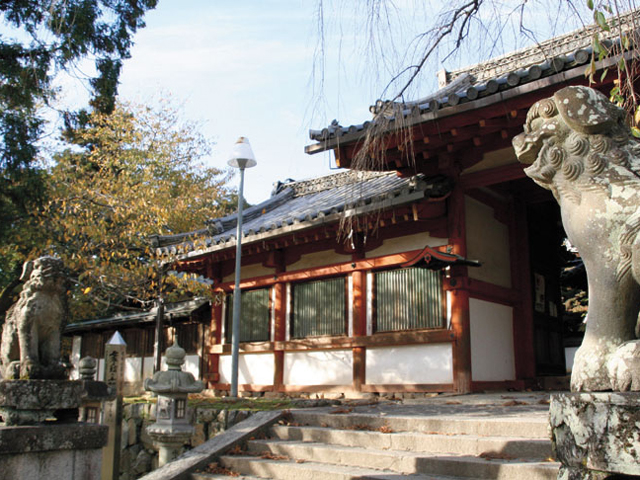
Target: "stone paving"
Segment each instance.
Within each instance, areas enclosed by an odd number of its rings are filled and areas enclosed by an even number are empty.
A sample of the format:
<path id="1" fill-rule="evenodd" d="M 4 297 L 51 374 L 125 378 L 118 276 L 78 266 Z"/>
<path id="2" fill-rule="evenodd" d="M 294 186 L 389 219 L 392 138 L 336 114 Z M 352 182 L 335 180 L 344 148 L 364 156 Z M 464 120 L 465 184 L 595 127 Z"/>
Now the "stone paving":
<path id="1" fill-rule="evenodd" d="M 398 401 L 389 401 L 381 400 L 377 402 L 366 400 L 347 400 L 343 402 L 342 408 L 350 408 L 353 413 L 372 414 L 379 414 L 383 416 L 453 416 L 476 417 L 498 417 L 502 418 L 515 417 L 522 418 L 526 417 L 542 419 L 548 417 L 550 395 L 557 392 L 533 391 L 535 392 L 503 392 L 470 394 L 466 395 L 443 394 L 427 398 L 405 399 Z M 325 410 L 331 411 L 332 407 Z"/>

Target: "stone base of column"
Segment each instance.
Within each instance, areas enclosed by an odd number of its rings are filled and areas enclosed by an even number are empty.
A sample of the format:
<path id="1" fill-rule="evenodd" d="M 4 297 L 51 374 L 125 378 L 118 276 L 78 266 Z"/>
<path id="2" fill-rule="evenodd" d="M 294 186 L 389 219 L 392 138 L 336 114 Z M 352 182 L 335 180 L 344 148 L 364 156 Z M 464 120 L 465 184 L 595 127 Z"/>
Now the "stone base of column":
<path id="1" fill-rule="evenodd" d="M 558 478 L 564 480 L 603 480 L 611 478 L 640 479 L 640 393 L 631 392 L 615 393 L 573 393 L 552 395 L 550 409 L 550 422 L 553 447 L 556 457 L 562 464 Z"/>
<path id="2" fill-rule="evenodd" d="M 20 426 L 0 426 L 0 470 L 3 478 L 19 480 L 44 479 L 51 480 L 99 480 L 101 475 L 102 448 L 107 442 L 108 427 L 100 425 L 76 423 L 72 424 L 59 424 L 53 423 L 48 425 Z"/>

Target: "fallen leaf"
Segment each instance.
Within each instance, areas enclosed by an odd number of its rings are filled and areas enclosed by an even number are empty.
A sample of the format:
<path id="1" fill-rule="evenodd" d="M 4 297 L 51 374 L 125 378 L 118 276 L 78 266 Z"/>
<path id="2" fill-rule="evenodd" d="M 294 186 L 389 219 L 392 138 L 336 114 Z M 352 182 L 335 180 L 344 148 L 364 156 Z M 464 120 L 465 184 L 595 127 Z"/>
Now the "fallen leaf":
<path id="1" fill-rule="evenodd" d="M 268 451 L 265 451 L 260 454 L 260 458 L 264 459 L 281 461 L 279 460 L 289 460 L 289 457 L 282 455 L 278 455 Z"/>
<path id="2" fill-rule="evenodd" d="M 511 401 L 503 403 L 503 406 L 507 407 L 511 406 L 528 405 L 528 404 L 529 403 L 520 401 L 514 400 Z"/>
<path id="3" fill-rule="evenodd" d="M 488 460 L 511 460 L 516 458 L 512 456 L 501 452 L 492 451 L 488 451 L 482 453 L 477 456 L 481 458 Z"/>
<path id="4" fill-rule="evenodd" d="M 352 412 L 353 409 L 351 408 L 336 408 L 329 413 L 332 414 L 346 414 Z"/>

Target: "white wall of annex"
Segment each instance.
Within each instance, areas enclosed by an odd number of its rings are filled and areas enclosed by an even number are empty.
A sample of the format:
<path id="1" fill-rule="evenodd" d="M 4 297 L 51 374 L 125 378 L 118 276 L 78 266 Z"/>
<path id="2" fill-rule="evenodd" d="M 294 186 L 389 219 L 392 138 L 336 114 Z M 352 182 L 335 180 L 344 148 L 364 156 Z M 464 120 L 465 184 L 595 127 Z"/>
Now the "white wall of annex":
<path id="1" fill-rule="evenodd" d="M 351 350 L 327 350 L 321 351 L 287 352 L 284 356 L 284 364 L 283 381 L 285 385 L 352 385 L 353 367 L 352 354 Z"/>
<path id="2" fill-rule="evenodd" d="M 262 353 L 258 354 L 240 354 L 238 358 L 238 384 L 267 385 L 272 385 L 274 377 L 275 367 L 274 355 L 271 353 Z M 231 383 L 231 375 L 232 359 L 231 355 L 221 355 L 219 361 L 220 383 Z"/>
<path id="3" fill-rule="evenodd" d="M 195 379 L 200 379 L 200 357 L 196 354 L 192 355 L 186 355 L 184 364 L 182 367 L 183 371 L 191 373 Z"/>
<path id="4" fill-rule="evenodd" d="M 143 360 L 143 378 L 150 378 L 153 376 L 154 364 L 154 358 L 152 357 L 145 357 Z"/>
<path id="5" fill-rule="evenodd" d="M 513 308 L 508 306 L 471 298 L 469 302 L 470 310 L 472 381 L 494 381 L 515 380 L 515 363 L 513 333 Z"/>
<path id="6" fill-rule="evenodd" d="M 70 375 L 70 379 L 76 380 L 80 378 L 78 367 L 79 369 L 79 362 L 81 358 L 81 354 L 82 338 L 80 335 L 74 335 L 72 342 L 72 350 L 71 354 L 70 361 L 74 368 L 72 370 Z"/>
<path id="7" fill-rule="evenodd" d="M 134 382 L 142 382 L 142 361 L 143 361 L 141 357 L 125 357 L 124 374 L 124 381 L 129 383 Z"/>
<path id="8" fill-rule="evenodd" d="M 366 384 L 447 384 L 453 381 L 452 344 L 445 344 L 415 345 L 403 346 L 366 348 Z"/>

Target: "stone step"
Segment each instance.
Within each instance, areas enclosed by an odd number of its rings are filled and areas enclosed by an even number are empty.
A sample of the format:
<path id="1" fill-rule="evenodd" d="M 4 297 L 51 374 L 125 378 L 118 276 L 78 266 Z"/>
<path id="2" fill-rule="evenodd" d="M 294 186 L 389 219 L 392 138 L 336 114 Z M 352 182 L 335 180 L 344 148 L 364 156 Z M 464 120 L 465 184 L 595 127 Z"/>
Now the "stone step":
<path id="1" fill-rule="evenodd" d="M 378 431 L 362 430 L 342 430 L 319 427 L 305 427 L 278 425 L 273 425 L 270 431 L 273 438 L 283 440 L 292 440 L 306 442 L 317 442 L 343 446 L 372 448 L 382 450 L 390 450 L 437 453 L 458 453 L 477 456 L 484 453 L 497 452 L 510 457 L 546 459 L 552 455 L 551 442 L 545 439 L 532 439 L 512 437 L 489 437 L 474 435 L 442 435 L 407 432 L 395 432 L 383 433 Z"/>
<path id="2" fill-rule="evenodd" d="M 467 478 L 506 479 L 522 478 L 529 480 L 556 480 L 559 464 L 547 462 L 526 461 L 519 459 L 506 459 L 500 454 L 484 458 L 475 456 L 448 454 L 431 455 L 423 453 L 356 447 L 347 447 L 307 442 L 275 440 L 253 440 L 248 442 L 248 451 L 261 456 L 292 458 L 317 463 L 338 465 L 353 468 L 365 467 L 400 473 L 444 475 Z"/>
<path id="3" fill-rule="evenodd" d="M 263 480 L 265 477 L 258 477 L 250 475 L 241 475 L 237 474 L 232 475 L 226 474 L 219 474 L 203 473 L 200 472 L 196 473 L 190 473 L 190 480 L 230 480 L 230 478 L 241 480 Z"/>
<path id="4" fill-rule="evenodd" d="M 461 416 L 384 416 L 377 414 L 352 413 L 344 414 L 332 414 L 328 412 L 317 412 L 293 410 L 290 416 L 289 424 L 303 426 L 307 425 L 343 429 L 353 429 L 363 425 L 372 430 L 378 430 L 387 428 L 395 432 L 414 432 L 434 434 L 461 434 L 496 437 L 500 436 L 537 439 L 549 439 L 548 420 L 547 416 L 528 416 L 524 415 L 475 417 Z"/>
<path id="5" fill-rule="evenodd" d="M 254 475 L 260 478 L 267 478 L 283 480 L 396 480 L 400 478 L 396 471 L 378 470 L 369 468 L 338 465 L 286 459 L 268 459 L 252 456 L 221 456 L 220 463 L 233 471 L 246 475 Z M 447 475 L 425 474 L 407 474 L 400 477 L 415 480 L 464 480 L 461 478 Z"/>

